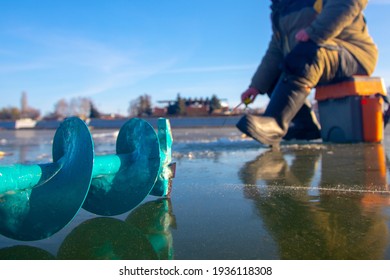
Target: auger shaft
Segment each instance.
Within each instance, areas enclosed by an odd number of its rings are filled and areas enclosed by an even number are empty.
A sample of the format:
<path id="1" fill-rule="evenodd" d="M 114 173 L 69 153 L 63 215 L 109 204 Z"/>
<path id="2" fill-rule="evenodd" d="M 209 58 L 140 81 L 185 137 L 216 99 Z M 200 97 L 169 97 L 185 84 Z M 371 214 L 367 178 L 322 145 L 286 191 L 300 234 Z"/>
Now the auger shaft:
<path id="1" fill-rule="evenodd" d="M 51 163 L 47 164 L 43 164 L 29 165 L 18 164 L 7 166 L 0 166 L 0 196 L 6 193 L 24 190 L 31 189 L 40 185 L 44 183 L 58 173 L 61 167 L 61 163 Z"/>

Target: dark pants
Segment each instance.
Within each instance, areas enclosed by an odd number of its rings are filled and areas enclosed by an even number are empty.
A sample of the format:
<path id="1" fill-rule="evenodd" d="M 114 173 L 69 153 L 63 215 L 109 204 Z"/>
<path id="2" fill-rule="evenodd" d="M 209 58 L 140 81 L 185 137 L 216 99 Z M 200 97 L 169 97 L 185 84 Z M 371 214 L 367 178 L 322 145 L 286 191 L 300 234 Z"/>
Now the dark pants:
<path id="1" fill-rule="evenodd" d="M 339 81 L 354 75 L 367 75 L 367 73 L 353 55 L 348 50 L 341 46 L 327 45 L 318 45 L 311 41 L 298 43 L 295 47 L 285 58 L 283 67 L 283 71 L 287 74 L 295 77 L 302 83 L 310 87 L 314 87 L 319 84 Z"/>
<path id="2" fill-rule="evenodd" d="M 320 84 L 324 84 L 341 81 L 354 75 L 367 75 L 367 73 L 351 53 L 343 47 L 335 46 L 316 45 L 313 41 L 300 43 L 286 56 L 283 67 L 283 72 L 288 75 L 290 79 L 295 79 L 302 84 L 306 84 L 310 87 L 314 87 Z M 292 121 L 295 124 L 300 124 L 304 126 L 319 126 L 318 122 L 315 118 L 311 111 L 311 105 L 307 99 L 295 116 Z M 268 94 L 271 98 L 273 90 Z"/>

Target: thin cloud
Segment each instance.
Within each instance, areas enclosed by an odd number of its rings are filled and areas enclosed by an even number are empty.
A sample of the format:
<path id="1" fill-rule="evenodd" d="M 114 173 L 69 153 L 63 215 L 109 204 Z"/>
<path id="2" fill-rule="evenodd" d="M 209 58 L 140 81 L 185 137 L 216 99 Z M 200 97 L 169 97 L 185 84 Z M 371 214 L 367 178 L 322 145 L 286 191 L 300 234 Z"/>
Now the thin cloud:
<path id="1" fill-rule="evenodd" d="M 1 68 L 4 70 L 9 69 L 13 72 L 20 68 L 20 71 L 29 70 L 31 65 L 37 65 L 39 69 L 45 68 L 50 69 L 57 68 L 58 70 L 65 69 L 64 66 L 83 67 L 89 68 L 94 71 L 108 72 L 119 67 L 132 63 L 132 56 L 130 52 L 124 53 L 100 42 L 58 32 L 56 33 L 38 30 L 30 28 L 27 29 L 23 28 L 18 28 L 5 33 L 11 38 L 15 38 L 19 42 L 13 47 L 12 51 L 4 48 L 0 50 L 0 54 L 8 63 L 1 63 L 8 66 Z M 25 48 L 30 48 L 31 52 L 27 53 L 23 50 L 18 50 L 19 44 Z M 133 56 L 137 55 L 136 52 Z M 9 63 L 13 61 L 13 64 Z"/>
<path id="2" fill-rule="evenodd" d="M 87 86 L 80 90 L 70 94 L 71 97 L 84 96 L 92 96 L 100 94 L 116 88 L 124 87 L 133 85 L 140 81 L 148 78 L 161 72 L 165 69 L 171 67 L 175 63 L 176 59 L 168 59 L 168 60 L 153 64 L 154 65 L 141 65 L 129 67 L 124 71 L 119 70 L 110 72 L 110 75 L 104 75 L 99 78 L 96 78 L 95 82 L 87 85 Z"/>
<path id="3" fill-rule="evenodd" d="M 15 49 L 12 58 L 7 58 L 7 62 L 13 58 L 14 62 L 9 62 L 0 66 L 0 73 L 16 75 L 20 72 L 24 72 L 40 70 L 45 75 L 50 76 L 61 75 L 65 81 L 73 80 L 72 84 L 67 84 L 67 92 L 69 87 L 74 89 L 65 94 L 69 97 L 82 96 L 93 96 L 120 87 L 129 86 L 172 67 L 177 62 L 178 58 L 174 56 L 164 56 L 157 50 L 126 47 L 125 48 L 86 38 L 82 38 L 70 34 L 34 31 L 29 28 L 27 32 L 24 28 L 14 31 L 13 36 L 24 41 L 25 45 L 30 45 L 39 51 L 33 55 L 20 53 Z M 9 50 L 1 49 L 2 53 L 6 54 Z M 23 58 L 29 61 L 23 62 Z"/>
<path id="4" fill-rule="evenodd" d="M 17 73 L 20 72 L 33 71 L 45 69 L 49 68 L 47 67 L 49 66 L 45 64 L 40 62 L 28 62 L 24 63 L 6 64 L 0 65 L 0 73 L 3 74 Z"/>
<path id="5" fill-rule="evenodd" d="M 18 55 L 18 50 L 13 50 L 15 63 L 0 65 L 0 73 L 10 73 L 17 76 L 18 72 L 35 72 L 39 70 L 41 74 L 48 78 L 60 75 L 62 79 L 55 86 L 55 92 L 68 98 L 77 97 L 95 96 L 133 86 L 153 76 L 160 74 L 187 74 L 253 70 L 257 65 L 253 64 L 239 65 L 224 65 L 182 68 L 174 68 L 179 62 L 191 56 L 194 46 L 177 53 L 169 49 L 164 51 L 156 45 L 151 48 L 145 48 L 139 41 L 137 47 L 129 46 L 120 46 L 64 32 L 43 31 L 31 28 L 15 30 L 12 35 L 19 40 L 23 40 L 26 45 L 31 45 L 35 51 L 34 56 L 22 53 Z M 188 89 L 180 89 L 186 92 L 206 92 L 206 88 Z M 23 64 L 23 58 L 29 60 Z M 7 53 L 7 48 L 1 50 Z"/>
<path id="6" fill-rule="evenodd" d="M 248 70 L 252 70 L 258 65 L 252 64 L 250 65 L 236 65 L 216 66 L 196 67 L 189 68 L 185 68 L 173 69 L 165 71 L 164 73 L 174 74 L 185 73 L 197 73 L 218 72 L 235 71 Z"/>

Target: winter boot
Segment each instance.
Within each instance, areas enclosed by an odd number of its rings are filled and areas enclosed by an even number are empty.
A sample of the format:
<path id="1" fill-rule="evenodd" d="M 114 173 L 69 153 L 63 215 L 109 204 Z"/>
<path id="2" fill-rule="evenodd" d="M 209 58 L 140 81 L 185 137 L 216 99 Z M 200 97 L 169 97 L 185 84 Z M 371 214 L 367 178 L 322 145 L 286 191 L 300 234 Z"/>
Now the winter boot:
<path id="1" fill-rule="evenodd" d="M 287 132 L 290 123 L 305 102 L 306 98 L 310 92 L 310 88 L 299 82 L 295 76 L 282 75 L 277 84 L 272 95 L 269 103 L 263 116 L 256 116 L 248 114 L 241 118 L 236 125 L 239 130 L 258 141 L 264 144 L 273 146 L 278 145 Z"/>
<path id="2" fill-rule="evenodd" d="M 320 125 L 314 112 L 312 111 L 310 103 L 307 99 L 304 104 L 292 120 L 292 121 L 288 129 L 287 134 L 282 138 L 285 140 L 290 140 L 294 139 L 299 140 L 312 140 L 321 138 Z"/>

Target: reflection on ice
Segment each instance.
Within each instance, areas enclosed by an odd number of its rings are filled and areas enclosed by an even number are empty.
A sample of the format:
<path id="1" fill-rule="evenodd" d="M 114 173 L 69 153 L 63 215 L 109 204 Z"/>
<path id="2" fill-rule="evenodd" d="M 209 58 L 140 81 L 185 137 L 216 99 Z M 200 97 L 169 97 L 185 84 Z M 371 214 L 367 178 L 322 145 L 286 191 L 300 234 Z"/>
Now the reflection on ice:
<path id="1" fill-rule="evenodd" d="M 329 146 L 325 149 L 288 149 L 277 152 L 266 152 L 261 154 L 257 158 L 246 163 L 239 172 L 239 176 L 243 184 L 243 190 L 246 198 L 253 201 L 257 213 L 270 233 L 277 242 L 281 259 L 383 259 L 389 240 L 387 218 L 383 214 L 383 210 L 390 205 L 389 189 L 387 181 L 386 157 L 383 145 L 379 144 L 357 144 L 355 145 L 335 145 Z M 317 175 L 319 179 L 318 184 L 313 186 L 312 182 Z M 291 157 L 290 162 L 285 159 Z M 314 188 L 316 192 L 309 192 Z"/>
<path id="2" fill-rule="evenodd" d="M 332 190 L 345 191 L 389 193 L 387 181 L 387 160 L 385 150 L 383 144 L 355 144 L 345 145 L 314 145 L 309 147 L 297 146 L 288 146 L 282 147 L 280 151 L 266 151 L 262 153 L 253 160 L 247 162 L 239 172 L 239 176 L 246 185 L 265 185 L 269 187 L 282 186 L 284 190 L 296 188 L 315 188 L 319 190 Z"/>
<path id="3" fill-rule="evenodd" d="M 176 223 L 170 199 L 158 199 L 146 203 L 138 207 L 135 211 L 128 213 L 124 220 L 110 217 L 95 217 L 84 221 L 73 229 L 69 233 L 60 244 L 58 251 L 54 254 L 43 249 L 30 245 L 17 245 L 0 248 L 0 260 L 35 260 L 57 259 L 80 260 L 106 260 L 119 259 L 123 260 L 138 259 L 173 259 L 173 242 L 171 229 L 176 227 Z"/>
<path id="4" fill-rule="evenodd" d="M 36 256 L 44 258 L 59 258 L 59 251 L 62 258 L 118 258 L 209 259 L 390 259 L 390 200 L 388 164 L 390 137 L 386 137 L 383 144 L 334 144 L 287 142 L 283 143 L 279 152 L 269 152 L 268 148 L 248 138 L 243 138 L 235 128 L 207 129 L 173 129 L 173 161 L 177 162 L 176 176 L 173 185 L 172 200 L 143 204 L 128 213 L 105 219 L 81 211 L 72 225 L 41 243 L 21 244 L 47 248 L 49 255 L 25 248 Z M 28 141 L 1 135 L 0 150 L 13 154 L 0 160 L 0 164 L 19 162 L 21 158 L 29 162 L 40 161 L 40 155 L 51 155 L 51 144 L 44 139 Z M 96 153 L 101 154 L 115 153 L 115 131 L 93 130 Z M 19 255 L 24 256 L 20 244 L 0 235 L 0 259 Z M 146 250 L 130 252 L 122 249 L 134 248 L 130 241 L 138 241 Z M 175 214 L 170 210 L 174 204 Z"/>

